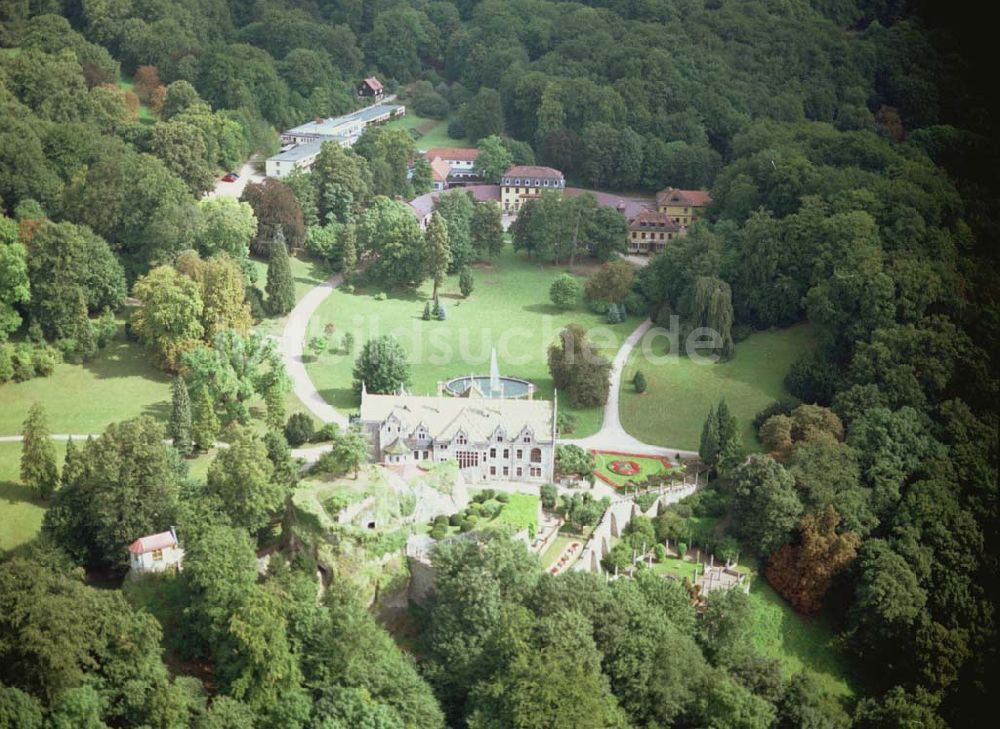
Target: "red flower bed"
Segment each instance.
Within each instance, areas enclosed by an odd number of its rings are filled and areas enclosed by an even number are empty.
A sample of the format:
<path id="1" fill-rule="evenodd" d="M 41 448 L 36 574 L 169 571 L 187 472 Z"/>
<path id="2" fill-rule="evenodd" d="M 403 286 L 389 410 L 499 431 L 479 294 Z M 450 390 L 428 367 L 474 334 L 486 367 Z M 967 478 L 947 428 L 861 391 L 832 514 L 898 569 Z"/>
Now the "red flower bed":
<path id="1" fill-rule="evenodd" d="M 619 475 L 626 476 L 631 476 L 637 474 L 640 470 L 639 464 L 634 461 L 626 460 L 615 460 L 608 465 L 609 470 Z"/>

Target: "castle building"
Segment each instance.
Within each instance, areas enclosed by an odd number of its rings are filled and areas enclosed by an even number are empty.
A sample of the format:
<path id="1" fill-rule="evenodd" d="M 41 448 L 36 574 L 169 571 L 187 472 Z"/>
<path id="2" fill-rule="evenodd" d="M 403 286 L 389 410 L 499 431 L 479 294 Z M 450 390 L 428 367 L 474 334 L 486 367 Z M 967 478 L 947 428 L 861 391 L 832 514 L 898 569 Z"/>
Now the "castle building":
<path id="1" fill-rule="evenodd" d="M 565 189 L 565 181 L 563 173 L 551 167 L 519 165 L 510 168 L 504 173 L 501 179 L 501 206 L 504 214 L 512 215 L 518 212 L 525 201 L 539 197 L 545 190 L 556 190 L 561 191 Z"/>
<path id="2" fill-rule="evenodd" d="M 363 391 L 359 419 L 372 444 L 374 461 L 391 466 L 456 460 L 468 485 L 492 481 L 552 482 L 554 474 L 556 438 L 556 402 L 540 400 L 489 399 L 474 390 L 461 397 L 369 394 Z"/>

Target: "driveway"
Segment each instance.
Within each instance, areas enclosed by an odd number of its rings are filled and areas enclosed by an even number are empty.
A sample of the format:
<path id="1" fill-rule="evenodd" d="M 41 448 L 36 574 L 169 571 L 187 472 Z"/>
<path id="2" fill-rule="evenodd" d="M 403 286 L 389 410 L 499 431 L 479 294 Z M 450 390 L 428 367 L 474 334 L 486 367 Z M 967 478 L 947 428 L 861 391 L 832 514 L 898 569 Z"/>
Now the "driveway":
<path id="1" fill-rule="evenodd" d="M 602 425 L 598 433 L 581 439 L 560 439 L 561 444 L 573 444 L 589 450 L 617 450 L 632 453 L 674 457 L 679 454 L 683 457 L 697 457 L 697 453 L 692 451 L 646 444 L 627 433 L 621 424 L 620 415 L 620 394 L 622 373 L 633 348 L 639 343 L 652 326 L 651 320 L 647 319 L 634 330 L 625 340 L 613 359 L 609 376 L 610 381 L 608 399 L 604 409 Z"/>
<path id="2" fill-rule="evenodd" d="M 334 422 L 342 428 L 348 428 L 348 419 L 329 404 L 314 386 L 305 367 L 304 356 L 304 348 L 309 320 L 321 304 L 343 281 L 342 275 L 338 273 L 309 291 L 296 305 L 288 315 L 284 330 L 278 342 L 278 349 L 292 383 L 293 390 L 297 396 L 313 415 L 323 422 Z"/>
<path id="3" fill-rule="evenodd" d="M 206 192 L 202 199 L 209 199 L 220 197 L 240 198 L 247 183 L 251 181 L 257 183 L 261 182 L 265 179 L 264 175 L 256 171 L 254 164 L 256 160 L 256 156 L 246 161 L 238 170 L 239 178 L 234 182 L 227 182 L 217 179 L 213 190 Z"/>

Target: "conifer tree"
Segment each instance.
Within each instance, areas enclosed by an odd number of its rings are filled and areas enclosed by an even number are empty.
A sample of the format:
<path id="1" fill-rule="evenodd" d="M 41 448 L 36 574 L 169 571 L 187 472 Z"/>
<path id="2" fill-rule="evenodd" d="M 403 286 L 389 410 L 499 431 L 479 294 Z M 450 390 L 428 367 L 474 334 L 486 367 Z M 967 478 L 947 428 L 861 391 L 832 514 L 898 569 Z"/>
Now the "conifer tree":
<path id="1" fill-rule="evenodd" d="M 86 300 L 82 290 L 78 294 L 78 304 L 75 336 L 77 345 L 77 351 L 81 360 L 85 362 L 90 360 L 94 355 L 98 349 L 88 313 Z"/>
<path id="2" fill-rule="evenodd" d="M 214 404 L 206 387 L 200 387 L 193 403 L 192 426 L 192 438 L 195 446 L 200 450 L 207 450 L 213 446 L 219 432 L 220 424 L 214 408 Z"/>
<path id="3" fill-rule="evenodd" d="M 447 224 L 443 217 L 439 213 L 433 212 L 425 234 L 425 246 L 427 253 L 427 270 L 433 281 L 433 298 L 438 299 L 438 290 L 446 275 L 452 259 L 449 243 Z"/>
<path id="4" fill-rule="evenodd" d="M 266 408 L 266 422 L 270 428 L 277 430 L 281 429 L 286 419 L 285 392 L 284 388 L 276 386 L 269 386 L 264 393 L 264 397 Z"/>
<path id="5" fill-rule="evenodd" d="M 349 284 L 356 270 L 358 261 L 356 236 L 355 229 L 353 224 L 348 224 L 344 229 L 343 233 L 342 252 L 342 269 L 344 281 Z"/>
<path id="6" fill-rule="evenodd" d="M 468 267 L 463 267 L 460 272 L 459 279 L 459 285 L 460 291 L 463 297 L 466 298 L 471 294 L 474 288 L 474 278 L 471 269 Z"/>
<path id="7" fill-rule="evenodd" d="M 647 388 L 647 382 L 644 374 L 641 370 L 636 372 L 633 381 L 634 388 L 636 393 L 641 394 L 645 392 Z"/>
<path id="8" fill-rule="evenodd" d="M 83 466 L 81 461 L 80 454 L 71 436 L 67 443 L 63 468 L 61 473 L 60 482 L 63 487 L 73 483 L 81 474 Z"/>
<path id="9" fill-rule="evenodd" d="M 704 423 L 699 450 L 699 454 L 703 462 L 713 466 L 717 459 L 720 448 L 719 433 L 719 425 L 717 415 L 714 407 L 711 407 L 708 415 Z"/>
<path id="10" fill-rule="evenodd" d="M 41 498 L 46 499 L 51 496 L 57 486 L 59 477 L 54 445 L 50 439 L 45 413 L 41 404 L 36 402 L 30 408 L 22 429 L 23 445 L 20 466 L 21 481 L 28 487 L 38 492 Z"/>
<path id="11" fill-rule="evenodd" d="M 172 440 L 174 447 L 183 455 L 190 455 L 192 448 L 192 423 L 191 404 L 187 386 L 183 378 L 178 376 L 174 378 L 172 386 L 172 400 L 171 415 L 168 430 L 168 435 Z"/>
<path id="12" fill-rule="evenodd" d="M 267 296 L 265 306 L 268 313 L 273 316 L 282 316 L 291 311 L 295 303 L 294 283 L 287 250 L 282 240 L 276 239 L 272 244 L 267 271 L 265 288 Z"/>

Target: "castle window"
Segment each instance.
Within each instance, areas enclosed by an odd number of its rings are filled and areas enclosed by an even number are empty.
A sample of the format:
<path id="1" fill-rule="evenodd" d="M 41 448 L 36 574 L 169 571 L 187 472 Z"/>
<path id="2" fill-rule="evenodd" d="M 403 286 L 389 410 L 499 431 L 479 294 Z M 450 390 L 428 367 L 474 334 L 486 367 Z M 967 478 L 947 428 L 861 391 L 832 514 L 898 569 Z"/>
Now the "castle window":
<path id="1" fill-rule="evenodd" d="M 163 549 L 157 549 L 152 552 L 152 561 L 163 561 Z"/>
<path id="2" fill-rule="evenodd" d="M 540 448 L 533 448 L 530 453 L 530 461 L 533 463 L 542 463 L 542 452 Z"/>
<path id="3" fill-rule="evenodd" d="M 521 449 L 517 449 L 515 454 L 515 458 L 519 460 L 523 458 L 523 452 Z"/>
<path id="4" fill-rule="evenodd" d="M 489 457 L 492 459 L 496 458 L 496 452 L 497 454 L 496 448 L 490 448 L 489 453 Z"/>

